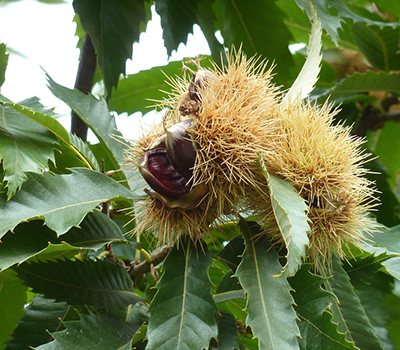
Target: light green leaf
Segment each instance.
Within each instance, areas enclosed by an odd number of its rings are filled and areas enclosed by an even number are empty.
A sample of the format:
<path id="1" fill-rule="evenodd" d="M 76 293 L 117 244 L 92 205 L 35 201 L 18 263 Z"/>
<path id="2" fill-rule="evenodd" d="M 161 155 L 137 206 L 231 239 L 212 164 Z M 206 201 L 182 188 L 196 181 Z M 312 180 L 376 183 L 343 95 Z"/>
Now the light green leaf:
<path id="1" fill-rule="evenodd" d="M 2 43 L 0 43 L 0 89 L 3 84 L 5 80 L 5 74 L 8 62 L 9 56 L 9 54 L 6 54 L 6 45 Z"/>
<path id="2" fill-rule="evenodd" d="M 89 315 L 81 314 L 80 321 L 71 321 L 63 323 L 66 329 L 60 332 L 50 333 L 55 340 L 53 342 L 40 346 L 34 349 L 45 350 L 55 349 L 62 350 L 98 350 L 115 349 L 126 350 L 131 349 L 131 342 L 133 337 L 140 325 L 123 320 L 109 315 L 89 313 Z"/>
<path id="3" fill-rule="evenodd" d="M 128 274 L 122 265 L 108 260 L 78 260 L 74 261 L 68 260 L 56 260 L 58 261 L 36 262 L 26 263 L 14 268 L 20 278 L 23 279 L 26 285 L 30 286 L 35 293 L 42 293 L 45 297 L 54 299 L 57 301 L 65 301 L 69 304 L 74 305 L 91 305 L 95 307 L 105 307 L 112 308 L 126 306 L 130 304 L 134 304 L 141 299 L 134 291 L 132 282 Z"/>
<path id="4" fill-rule="evenodd" d="M 259 55 L 264 59 L 275 62 L 277 66 L 273 71 L 278 74 L 274 77 L 278 85 L 283 84 L 287 85 L 291 78 L 291 70 L 288 68 L 293 66 L 293 60 L 289 50 L 288 46 L 293 37 L 284 22 L 285 13 L 272 1 L 254 0 L 250 2 L 246 1 L 242 1 L 218 0 L 213 5 L 217 20 L 215 29 L 220 29 L 226 47 L 230 47 L 233 45 L 238 49 L 240 46 L 249 58 L 254 55 Z M 265 35 L 260 25 L 273 28 L 273 35 Z"/>
<path id="5" fill-rule="evenodd" d="M 2 213 L 2 221 L 0 227 L 0 238 L 8 231 L 14 229 L 18 223 L 35 218 L 43 218 L 47 226 L 56 232 L 60 235 L 66 232 L 73 226 L 78 226 L 88 212 L 92 211 L 99 204 L 114 198 L 124 197 L 128 198 L 132 197 L 132 193 L 126 188 L 102 173 L 93 171 L 85 168 L 73 168 L 72 174 L 60 175 L 55 176 L 48 173 L 42 175 L 31 174 L 29 180 L 25 182 L 21 191 L 8 202 L 5 197 L 0 197 L 0 210 Z"/>
<path id="6" fill-rule="evenodd" d="M 304 99 L 304 98 L 308 97 L 318 80 L 318 77 L 321 69 L 322 53 L 321 51 L 322 47 L 321 35 L 322 37 L 321 23 L 315 12 L 313 18 L 313 23 L 307 51 L 307 59 L 295 81 L 285 96 L 281 103 L 287 106 L 290 102 L 294 102 L 296 98 Z"/>
<path id="7" fill-rule="evenodd" d="M 382 232 L 380 231 L 373 233 L 371 237 L 370 236 L 371 241 L 380 246 L 386 248 L 386 249 L 389 253 L 400 254 L 400 225 L 396 225 L 398 226 L 393 227 Z"/>
<path id="8" fill-rule="evenodd" d="M 112 163 L 112 170 L 120 170 L 125 161 L 124 156 L 126 145 L 123 141 L 122 135 L 117 129 L 115 119 L 108 110 L 107 104 L 104 99 L 99 100 L 90 94 L 85 94 L 78 90 L 72 90 L 62 86 L 53 81 L 50 76 L 47 75 L 50 91 L 57 97 L 66 103 L 85 123 L 94 133 L 99 140 L 101 145 Z M 127 186 L 125 172 L 119 171 L 114 176 Z"/>
<path id="9" fill-rule="evenodd" d="M 0 159 L 2 159 L 5 172 L 4 181 L 7 181 L 7 196 L 9 200 L 17 191 L 21 186 L 27 177 L 26 173 L 31 172 L 42 173 L 48 166 L 49 161 L 54 161 L 54 152 L 56 148 L 57 140 L 46 128 L 27 118 L 22 114 L 20 110 L 25 107 L 18 105 L 18 110 L 11 108 L 17 105 L 5 103 L 5 100 L 0 94 Z M 29 101 L 24 102 L 29 105 Z"/>
<path id="10" fill-rule="evenodd" d="M 112 88 L 117 86 L 120 75 L 125 73 L 125 66 L 126 60 L 132 57 L 132 50 L 133 42 L 139 40 L 139 36 L 141 32 L 141 23 L 146 21 L 145 7 L 143 1 L 135 1 L 115 0 L 111 2 L 103 0 L 74 0 L 73 4 L 75 12 L 79 15 L 82 26 L 90 36 L 96 51 L 98 64 L 103 76 L 108 95 L 111 95 Z"/>
<path id="11" fill-rule="evenodd" d="M 335 296 L 321 287 L 326 279 L 310 272 L 311 266 L 304 264 L 294 277 L 290 277 L 289 281 L 295 292 L 293 295 L 296 303 L 295 309 L 300 320 L 299 325 L 301 336 L 300 342 L 300 349 L 315 349 L 334 350 L 355 349 L 354 345 L 346 340 L 344 333 L 338 332 L 338 325 L 332 322 L 332 314 L 327 310 L 331 304 L 335 302 Z"/>
<path id="12" fill-rule="evenodd" d="M 112 95 L 108 105 L 110 109 L 120 114 L 125 112 L 129 114 L 137 112 L 141 112 L 144 114 L 150 111 L 149 107 L 155 104 L 154 100 L 161 100 L 167 97 L 166 93 L 164 91 L 168 92 L 172 89 L 170 87 L 166 82 L 167 78 L 166 76 L 172 77 L 179 73 L 182 67 L 182 61 L 177 61 L 175 62 L 170 62 L 168 65 L 160 67 L 155 67 L 148 70 L 141 71 L 136 74 L 129 75 L 125 78 L 120 80 L 118 88 Z"/>
<path id="13" fill-rule="evenodd" d="M 80 225 L 80 228 L 73 227 L 61 237 L 57 237 L 56 233 L 43 224 L 41 220 L 36 220 L 18 225 L 13 233 L 9 232 L 3 237 L 0 243 L 0 270 L 3 270 L 15 264 L 19 264 L 27 260 L 35 257 L 42 260 L 58 258 L 62 256 L 72 257 L 80 252 L 81 249 L 93 249 L 98 250 L 106 244 L 113 242 L 127 242 L 120 229 L 116 223 L 99 211 L 94 211 L 86 216 Z"/>
<path id="14" fill-rule="evenodd" d="M 260 165 L 269 185 L 271 201 L 275 217 L 286 245 L 288 251 L 287 256 L 287 262 L 282 272 L 293 276 L 300 266 L 305 255 L 305 249 L 309 242 L 307 233 L 309 230 L 307 213 L 308 209 L 304 200 L 296 192 L 292 184 L 269 174 L 260 153 L 259 158 Z"/>
<path id="15" fill-rule="evenodd" d="M 23 314 L 23 309 L 26 302 L 26 287 L 22 285 L 22 281 L 16 277 L 15 271 L 5 271 L 0 274 L 0 349 L 5 349 L 5 343 L 10 337 L 14 329 L 18 326 L 17 321 Z"/>
<path id="16" fill-rule="evenodd" d="M 211 283 L 208 276 L 208 270 L 211 264 L 211 258 L 206 246 L 196 246 L 189 240 L 181 243 L 179 249 L 173 247 L 163 265 L 165 272 L 157 286 L 158 291 L 150 306 L 150 319 L 147 331 L 148 344 L 145 350 L 167 350 L 176 349 L 187 350 L 208 348 L 210 339 L 217 337 L 217 329 L 216 316 L 217 308 L 210 291 Z"/>
<path id="17" fill-rule="evenodd" d="M 290 293 L 291 287 L 286 279 L 273 277 L 281 273 L 282 267 L 279 261 L 278 255 L 272 247 L 259 236 L 256 241 L 246 222 L 242 221 L 241 224 L 242 231 L 245 238 L 246 248 L 242 257 L 242 261 L 237 269 L 236 274 L 241 284 L 247 295 L 247 302 L 246 309 L 248 313 L 246 322 L 252 329 L 254 336 L 258 338 L 260 350 L 279 349 L 291 350 L 292 349 L 299 349 L 297 338 L 300 334 L 296 322 L 297 318 L 293 309 L 294 301 Z"/>
<path id="18" fill-rule="evenodd" d="M 325 285 L 326 289 L 335 295 L 338 299 L 332 304 L 333 316 L 333 320 L 339 323 L 339 331 L 346 333 L 347 340 L 354 342 L 357 347 L 364 350 L 383 350 L 380 341 L 371 325 L 369 320 L 351 283 L 347 274 L 341 266 L 341 262 L 335 254 L 332 261 L 332 277 L 325 281 Z"/>
<path id="19" fill-rule="evenodd" d="M 237 290 L 234 290 L 223 292 L 216 293 L 214 296 L 215 303 L 220 303 L 225 302 L 230 300 L 239 299 L 245 299 L 246 297 L 245 292 L 241 289 Z"/>
<path id="20" fill-rule="evenodd" d="M 54 332 L 62 328 L 62 320 L 65 320 L 69 313 L 74 314 L 73 308 L 67 305 L 63 302 L 58 303 L 53 300 L 44 298 L 40 296 L 36 296 L 31 301 L 30 305 L 25 308 L 25 313 L 18 321 L 18 325 L 8 343 L 7 350 L 14 350 L 29 349 L 30 346 L 38 346 L 53 340 L 49 333 L 50 332 Z"/>
<path id="21" fill-rule="evenodd" d="M 80 154 L 83 155 L 90 165 L 92 170 L 101 170 L 100 166 L 95 156 L 92 151 L 89 147 L 87 143 L 85 143 L 82 139 L 78 137 L 74 134 L 70 134 L 70 142 L 72 146 L 73 146 L 75 150 L 79 151 Z"/>

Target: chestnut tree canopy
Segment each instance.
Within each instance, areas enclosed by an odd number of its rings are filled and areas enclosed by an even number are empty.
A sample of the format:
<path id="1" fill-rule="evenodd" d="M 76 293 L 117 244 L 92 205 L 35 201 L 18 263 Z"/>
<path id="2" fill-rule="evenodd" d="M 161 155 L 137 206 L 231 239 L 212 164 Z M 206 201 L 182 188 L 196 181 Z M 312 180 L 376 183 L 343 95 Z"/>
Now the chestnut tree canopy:
<path id="1" fill-rule="evenodd" d="M 1 93 L 8 64 L 14 56 L 5 43 L 0 44 L 0 349 L 114 350 L 119 349 L 195 350 L 208 349 L 288 350 L 307 349 L 342 350 L 400 350 L 400 173 L 400 2 L 384 0 L 371 1 L 361 0 L 191 0 L 74 0 L 71 4 L 76 14 L 78 45 L 81 53 L 75 88 L 62 86 L 45 73 L 50 91 L 71 108 L 72 127 L 69 131 L 58 121 L 56 113 L 33 96 L 22 101 L 12 101 Z M 272 82 L 284 91 L 291 87 L 302 68 L 315 35 L 310 37 L 313 22 L 317 17 L 322 29 L 322 58 L 319 78 L 309 97 L 311 105 L 328 103 L 339 109 L 333 124 L 351 127 L 351 134 L 364 139 L 363 152 L 372 154 L 364 166 L 370 170 L 365 176 L 376 185 L 375 210 L 365 214 L 377 229 L 361 245 L 343 244 L 344 257 L 333 253 L 327 268 L 318 268 L 307 255 L 309 221 L 305 213 L 308 203 L 294 192 L 292 184 L 269 174 L 260 156 L 259 165 L 268 181 L 273 213 L 281 232 L 284 245 L 260 237 L 265 229 L 255 217 L 244 211 L 235 219 L 222 217 L 205 235 L 193 241 L 181 231 L 178 245 L 160 245 L 151 229 L 132 236 L 146 196 L 144 180 L 137 169 L 126 162 L 127 149 L 135 144 L 124 140 L 116 125 L 115 116 L 123 113 L 148 112 L 154 101 L 167 98 L 171 88 L 165 77 L 190 76 L 190 71 L 182 72 L 182 61 L 130 75 L 125 74 L 126 61 L 132 57 L 133 46 L 151 18 L 152 5 L 160 16 L 164 42 L 168 55 L 186 41 L 195 24 L 199 25 L 209 44 L 211 55 L 200 62 L 207 67 L 211 61 L 224 65 L 226 48 L 239 48 L 248 57 L 256 56 L 274 66 Z M 87 129 L 92 130 L 99 142 L 94 144 L 87 141 Z M 97 82 L 104 87 L 100 95 L 91 91 Z"/>

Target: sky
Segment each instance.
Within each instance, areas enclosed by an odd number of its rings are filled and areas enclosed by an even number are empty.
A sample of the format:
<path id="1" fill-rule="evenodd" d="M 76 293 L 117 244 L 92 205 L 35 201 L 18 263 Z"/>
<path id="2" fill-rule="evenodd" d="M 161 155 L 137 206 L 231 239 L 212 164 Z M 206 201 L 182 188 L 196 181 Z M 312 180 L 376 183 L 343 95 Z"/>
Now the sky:
<path id="1" fill-rule="evenodd" d="M 10 53 L 5 82 L 1 88 L 1 93 L 8 98 L 16 102 L 34 96 L 38 96 L 46 107 L 54 107 L 56 112 L 63 116 L 60 120 L 69 131 L 70 126 L 69 109 L 63 102 L 54 97 L 47 87 L 44 70 L 58 83 L 69 88 L 73 88 L 77 71 L 79 59 L 79 51 L 76 47 L 78 39 L 75 35 L 76 25 L 73 21 L 74 13 L 71 0 L 61 4 L 48 5 L 32 0 L 22 1 L 4 1 L 0 3 L 0 43 L 6 43 Z M 187 45 L 181 44 L 169 59 L 163 42 L 160 18 L 152 8 L 152 19 L 148 24 L 145 32 L 140 35 L 139 43 L 134 43 L 132 60 L 128 60 L 126 66 L 126 73 L 131 74 L 157 66 L 167 65 L 168 59 L 173 61 L 200 54 L 209 55 L 210 51 L 206 40 L 198 25 L 194 26 L 193 33 L 188 36 Z M 121 131 L 136 130 L 142 125 L 142 117 L 139 112 L 131 116 L 123 115 L 116 117 L 118 127 Z M 125 137 L 135 138 L 136 136 L 126 131 Z M 92 134 L 88 140 L 94 140 Z"/>

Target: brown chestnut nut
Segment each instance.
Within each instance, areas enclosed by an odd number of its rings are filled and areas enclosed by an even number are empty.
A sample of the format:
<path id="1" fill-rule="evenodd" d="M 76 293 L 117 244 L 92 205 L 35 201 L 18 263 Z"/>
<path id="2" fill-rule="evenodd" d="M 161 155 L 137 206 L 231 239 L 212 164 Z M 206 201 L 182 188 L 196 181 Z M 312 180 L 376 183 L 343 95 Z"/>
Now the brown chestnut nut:
<path id="1" fill-rule="evenodd" d="M 193 76 L 190 83 L 188 88 L 189 92 L 190 99 L 199 102 L 201 102 L 201 96 L 199 91 L 205 88 L 214 78 L 211 72 L 208 71 L 203 69 L 199 69 Z"/>
<path id="2" fill-rule="evenodd" d="M 166 139 L 165 141 L 167 152 L 172 161 L 186 178 L 190 179 L 192 176 L 196 158 L 196 150 L 194 144 L 192 140 L 192 136 L 187 132 L 187 128 L 189 128 L 193 122 L 192 118 L 178 123 L 166 130 Z"/>

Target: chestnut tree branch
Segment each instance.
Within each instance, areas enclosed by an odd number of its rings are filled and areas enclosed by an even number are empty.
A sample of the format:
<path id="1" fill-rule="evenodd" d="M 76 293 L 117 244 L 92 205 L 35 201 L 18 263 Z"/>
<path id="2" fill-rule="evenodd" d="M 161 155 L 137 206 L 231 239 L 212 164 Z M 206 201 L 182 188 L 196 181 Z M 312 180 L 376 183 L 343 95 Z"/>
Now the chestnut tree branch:
<path id="1" fill-rule="evenodd" d="M 394 95 L 389 95 L 386 99 L 382 100 L 381 104 L 381 108 L 379 108 L 369 105 L 365 108 L 355 130 L 355 134 L 364 138 L 369 130 L 376 130 L 383 127 L 385 122 L 390 121 L 400 121 L 400 111 L 391 111 L 389 110 L 391 106 L 399 103 L 399 98 Z"/>
<path id="2" fill-rule="evenodd" d="M 144 261 L 137 263 L 132 262 L 127 271 L 128 271 L 129 274 L 132 280 L 134 280 L 138 277 L 142 276 L 146 273 L 151 272 L 153 267 L 164 261 L 165 259 L 172 247 L 168 246 L 165 246 L 165 247 L 161 249 L 157 252 L 156 253 L 151 255 L 151 262 L 145 261 Z"/>
<path id="3" fill-rule="evenodd" d="M 87 94 L 91 91 L 93 85 L 96 68 L 96 53 L 91 40 L 90 36 L 86 33 L 81 50 L 80 59 L 78 70 L 74 87 L 75 88 Z M 71 113 L 71 132 L 75 134 L 79 137 L 84 141 L 88 140 L 87 139 L 87 133 L 88 127 L 79 117 L 73 110 Z"/>

